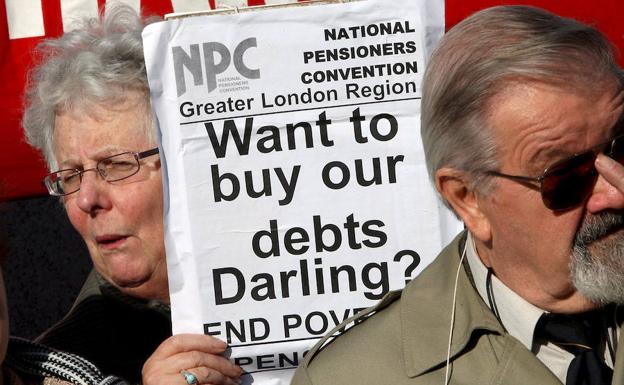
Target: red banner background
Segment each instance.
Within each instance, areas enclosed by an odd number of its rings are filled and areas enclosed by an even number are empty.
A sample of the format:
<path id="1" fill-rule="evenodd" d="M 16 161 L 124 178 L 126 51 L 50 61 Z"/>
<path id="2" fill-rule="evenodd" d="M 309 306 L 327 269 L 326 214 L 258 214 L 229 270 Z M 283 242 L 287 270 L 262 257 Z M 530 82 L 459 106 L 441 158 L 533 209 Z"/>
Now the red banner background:
<path id="1" fill-rule="evenodd" d="M 40 182 L 45 172 L 45 168 L 38 154 L 25 143 L 21 132 L 20 123 L 22 96 L 27 71 L 34 59 L 32 52 L 34 47 L 41 39 L 59 35 L 63 31 L 60 0 L 41 0 L 45 36 L 14 39 L 9 39 L 6 1 L 0 2 L 0 83 L 2 87 L 0 98 L 2 109 L 0 116 L 0 127 L 2 134 L 0 141 L 0 200 L 10 200 L 43 195 L 45 191 Z M 505 4 L 524 4 L 542 7 L 563 16 L 572 17 L 595 26 L 608 36 L 611 41 L 618 47 L 620 52 L 624 52 L 624 6 L 622 0 L 565 0 L 498 1 L 494 0 L 446 0 L 446 23 L 447 29 L 473 12 L 491 6 Z M 143 0 L 141 4 L 144 13 L 155 14 L 165 14 L 173 11 L 171 0 Z M 248 0 L 248 5 L 264 5 L 264 0 Z M 208 0 L 206 5 L 214 9 L 214 0 Z M 98 5 L 103 6 L 105 1 L 98 0 Z M 620 53 L 620 64 L 624 62 Z"/>

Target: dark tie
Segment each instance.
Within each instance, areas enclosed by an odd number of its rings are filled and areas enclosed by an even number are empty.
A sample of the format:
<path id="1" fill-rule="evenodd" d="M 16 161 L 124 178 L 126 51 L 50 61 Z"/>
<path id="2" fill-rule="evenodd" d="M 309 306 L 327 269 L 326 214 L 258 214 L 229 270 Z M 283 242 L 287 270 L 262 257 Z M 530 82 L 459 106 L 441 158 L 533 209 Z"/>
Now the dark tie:
<path id="1" fill-rule="evenodd" d="M 551 342 L 574 355 L 567 372 L 566 385 L 611 385 L 613 370 L 607 366 L 604 360 L 604 350 L 600 349 L 605 340 L 607 333 L 606 323 L 603 318 L 605 314 L 601 311 L 593 311 L 585 313 L 570 315 L 549 313 L 542 315 L 535 329 L 535 337 Z"/>

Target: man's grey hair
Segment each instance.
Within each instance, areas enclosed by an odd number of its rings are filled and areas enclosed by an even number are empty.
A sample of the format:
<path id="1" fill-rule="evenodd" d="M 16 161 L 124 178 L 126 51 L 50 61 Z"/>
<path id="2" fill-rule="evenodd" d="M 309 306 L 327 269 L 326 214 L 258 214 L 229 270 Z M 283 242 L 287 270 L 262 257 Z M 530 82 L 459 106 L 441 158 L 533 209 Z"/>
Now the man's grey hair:
<path id="1" fill-rule="evenodd" d="M 57 162 L 54 155 L 53 135 L 56 115 L 77 110 L 86 114 L 95 106 L 112 108 L 125 102 L 131 91 L 143 96 L 142 105 L 136 107 L 145 109 L 145 121 L 136 123 L 143 129 L 150 140 L 154 140 L 155 136 L 149 100 L 149 90 L 144 60 L 141 33 L 145 25 L 155 19 L 142 19 L 133 8 L 122 4 L 107 5 L 105 14 L 102 10 L 100 17 L 86 19 L 74 30 L 54 39 L 47 39 L 37 47 L 37 58 L 41 64 L 30 70 L 25 97 L 25 109 L 22 122 L 26 138 L 30 144 L 42 152 L 50 170 L 57 169 Z"/>
<path id="2" fill-rule="evenodd" d="M 624 84 L 623 78 L 616 61 L 613 48 L 603 35 L 595 29 L 571 19 L 563 18 L 537 8 L 525 6 L 499 6 L 480 11 L 459 23 L 444 36 L 431 58 L 424 76 L 422 103 L 421 130 L 429 176 L 434 181 L 436 171 L 443 167 L 448 167 L 461 171 L 467 176 L 470 189 L 485 195 L 491 190 L 492 180 L 482 172 L 499 168 L 492 128 L 488 126 L 487 116 L 489 107 L 495 108 L 494 97 L 512 82 L 536 81 L 569 88 L 575 92 L 614 80 Z"/>

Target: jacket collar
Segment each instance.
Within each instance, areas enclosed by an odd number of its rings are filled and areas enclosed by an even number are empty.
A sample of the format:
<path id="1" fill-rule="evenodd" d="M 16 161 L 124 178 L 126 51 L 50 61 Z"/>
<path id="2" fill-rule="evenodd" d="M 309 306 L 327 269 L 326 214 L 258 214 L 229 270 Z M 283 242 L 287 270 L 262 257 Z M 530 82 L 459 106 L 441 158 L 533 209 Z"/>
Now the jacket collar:
<path id="1" fill-rule="evenodd" d="M 94 269 L 90 273 L 84 285 L 79 298 L 81 300 L 90 296 L 96 296 L 100 295 L 139 310 L 152 309 L 170 318 L 170 305 L 157 300 L 147 300 L 130 296 L 130 295 L 125 294 L 119 289 L 114 286 L 103 277 Z"/>
<path id="2" fill-rule="evenodd" d="M 406 373 L 412 378 L 446 362 L 455 280 L 466 238 L 466 231 L 455 238 L 425 270 L 420 276 L 404 289 L 401 301 L 401 327 Z M 503 328 L 475 290 L 465 269 L 462 267 L 459 272 L 456 294 L 456 310 L 450 354 L 452 358 L 462 351 L 467 345 L 474 330 L 482 330 L 499 334 L 505 333 Z M 426 346 L 428 354 L 422 354 L 424 345 Z M 423 310 L 428 313 L 423 317 Z"/>

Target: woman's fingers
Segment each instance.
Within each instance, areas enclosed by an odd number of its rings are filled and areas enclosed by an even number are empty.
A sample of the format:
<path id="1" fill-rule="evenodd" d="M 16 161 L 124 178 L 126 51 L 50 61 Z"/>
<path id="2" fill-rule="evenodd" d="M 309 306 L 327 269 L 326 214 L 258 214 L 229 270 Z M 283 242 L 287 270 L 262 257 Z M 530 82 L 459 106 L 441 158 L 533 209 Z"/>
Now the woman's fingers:
<path id="1" fill-rule="evenodd" d="M 194 375 L 197 380 L 196 385 L 237 385 L 241 383 L 237 380 L 233 379 L 206 368 L 193 368 L 186 371 Z M 143 384 L 156 385 L 188 385 L 186 378 L 182 373 L 160 373 L 157 377 L 145 378 L 143 380 Z"/>
<path id="2" fill-rule="evenodd" d="M 197 380 L 197 384 L 222 385 L 233 385 L 238 384 L 242 369 L 221 355 L 227 349 L 227 344 L 211 336 L 196 334 L 180 334 L 169 338 L 163 342 L 146 362 L 142 370 L 143 385 L 184 385 L 189 383 L 182 371 L 192 373 Z"/>
<path id="3" fill-rule="evenodd" d="M 189 368 L 204 367 L 223 374 L 229 377 L 239 377 L 241 373 L 241 368 L 222 356 L 195 350 L 179 353 L 174 355 L 169 358 L 168 363 L 170 370 L 178 372 Z"/>
<path id="4" fill-rule="evenodd" d="M 160 345 L 152 355 L 151 358 L 160 359 L 168 357 L 181 352 L 197 350 L 208 353 L 219 354 L 223 353 L 227 347 L 226 343 L 212 336 L 199 334 L 178 334 L 167 339 Z"/>
<path id="5" fill-rule="evenodd" d="M 193 374 L 198 380 L 198 384 L 223 385 L 238 385 L 240 382 L 238 377 L 233 378 L 227 376 L 220 372 L 209 367 L 195 367 L 197 368 L 188 369 L 187 371 Z"/>

